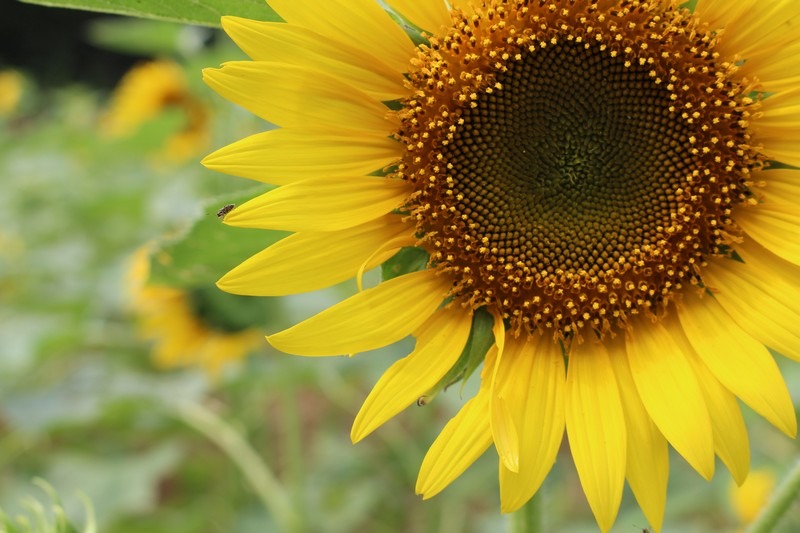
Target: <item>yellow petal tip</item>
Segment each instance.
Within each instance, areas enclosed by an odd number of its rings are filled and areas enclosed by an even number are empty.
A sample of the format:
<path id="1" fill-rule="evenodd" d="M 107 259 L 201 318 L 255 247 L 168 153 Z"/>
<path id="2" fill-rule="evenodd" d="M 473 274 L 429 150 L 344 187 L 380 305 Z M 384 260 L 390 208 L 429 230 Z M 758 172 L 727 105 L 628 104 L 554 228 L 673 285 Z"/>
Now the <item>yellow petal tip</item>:
<path id="1" fill-rule="evenodd" d="M 515 473 L 519 473 L 519 457 L 513 455 L 507 454 L 502 457 L 503 466 L 511 472 Z"/>

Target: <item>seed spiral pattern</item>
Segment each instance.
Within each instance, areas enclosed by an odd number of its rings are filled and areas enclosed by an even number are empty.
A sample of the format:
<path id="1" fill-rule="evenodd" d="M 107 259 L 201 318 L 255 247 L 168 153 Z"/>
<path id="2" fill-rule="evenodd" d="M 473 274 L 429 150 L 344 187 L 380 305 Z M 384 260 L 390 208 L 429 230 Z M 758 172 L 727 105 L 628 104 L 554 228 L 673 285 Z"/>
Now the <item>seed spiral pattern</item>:
<path id="1" fill-rule="evenodd" d="M 467 306 L 489 308 L 503 316 L 518 333 L 550 330 L 559 339 L 581 335 L 587 326 L 600 336 L 615 328 L 625 328 L 630 314 L 662 315 L 669 300 L 686 284 L 702 284 L 702 266 L 709 256 L 723 253 L 739 230 L 730 216 L 731 206 L 749 202 L 748 178 L 763 163 L 760 154 L 749 145 L 748 122 L 758 104 L 747 96 L 751 89 L 736 79 L 736 65 L 724 62 L 714 50 L 714 38 L 674 3 L 650 0 L 611 1 L 495 1 L 487 1 L 472 17 L 455 10 L 452 30 L 421 48 L 409 77 L 415 95 L 404 103 L 398 137 L 408 148 L 396 173 L 415 187 L 407 208 L 416 221 L 420 244 L 431 253 L 431 265 L 454 277 L 453 296 Z"/>

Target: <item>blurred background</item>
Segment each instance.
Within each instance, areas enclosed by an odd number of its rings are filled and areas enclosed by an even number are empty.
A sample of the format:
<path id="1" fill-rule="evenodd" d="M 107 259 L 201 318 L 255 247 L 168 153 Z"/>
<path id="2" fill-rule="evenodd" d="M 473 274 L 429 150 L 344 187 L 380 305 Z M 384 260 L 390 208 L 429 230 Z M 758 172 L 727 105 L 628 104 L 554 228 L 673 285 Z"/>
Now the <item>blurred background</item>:
<path id="1" fill-rule="evenodd" d="M 271 127 L 212 93 L 201 81 L 201 69 L 244 57 L 218 29 L 50 8 L 3 0 L 0 9 L 0 511 L 0 531 L 88 531 L 94 522 L 99 532 L 282 532 L 290 523 L 305 531 L 446 532 L 505 530 L 508 518 L 499 514 L 496 454 L 492 449 L 441 495 L 425 503 L 413 493 L 416 474 L 426 450 L 444 424 L 472 394 L 476 383 L 452 388 L 424 408 L 410 408 L 355 447 L 349 442 L 350 425 L 367 393 L 387 366 L 410 351 L 410 342 L 353 358 L 306 359 L 273 352 L 262 337 L 311 315 L 356 290 L 353 282 L 315 293 L 280 299 L 233 297 L 216 290 L 214 280 L 282 234 L 225 227 L 217 217 L 218 210 L 266 189 L 245 180 L 206 171 L 198 161 L 211 150 Z M 738 495 L 723 465 L 709 485 L 673 453 L 665 531 L 737 531 L 800 453 L 797 444 L 745 409 L 751 441 L 754 482 Z M 543 489 L 548 531 L 596 531 L 566 448 Z M 614 532 L 639 532 L 648 526 L 627 489 Z M 800 400 L 800 368 L 778 358 L 797 405 Z M 780 531 L 800 531 L 800 506 L 795 504 Z M 41 514 L 53 525 L 35 523 Z M 68 518 L 58 525 L 59 508 Z"/>

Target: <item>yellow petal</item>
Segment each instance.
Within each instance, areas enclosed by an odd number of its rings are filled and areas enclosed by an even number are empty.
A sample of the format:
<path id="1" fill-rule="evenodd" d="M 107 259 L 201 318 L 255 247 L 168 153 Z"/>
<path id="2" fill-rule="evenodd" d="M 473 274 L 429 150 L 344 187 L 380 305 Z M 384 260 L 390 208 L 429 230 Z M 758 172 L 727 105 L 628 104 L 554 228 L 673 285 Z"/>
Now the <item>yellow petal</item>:
<path id="1" fill-rule="evenodd" d="M 765 91 L 772 92 L 778 92 L 787 90 L 797 87 L 800 80 L 800 66 L 796 59 L 800 53 L 800 42 L 795 41 L 783 46 L 754 55 L 750 55 L 737 72 L 737 74 L 748 78 L 757 78 Z"/>
<path id="2" fill-rule="evenodd" d="M 731 56 L 738 55 L 746 58 L 756 53 L 773 50 L 796 34 L 797 23 L 800 22 L 800 11 L 795 0 L 774 0 L 765 5 L 754 0 L 739 0 L 733 4 L 727 0 L 699 0 L 695 10 L 703 22 L 712 22 L 712 29 L 723 31 L 718 48 L 725 54 Z"/>
<path id="3" fill-rule="evenodd" d="M 502 512 L 514 512 L 527 502 L 537 491 L 553 466 L 563 437 L 565 424 L 565 366 L 560 346 L 549 336 L 537 335 L 527 340 L 509 338 L 506 356 L 503 361 L 504 370 L 498 377 L 502 382 L 501 389 L 511 410 L 514 424 L 518 430 L 519 446 L 519 472 L 513 472 L 500 463 L 500 491 Z"/>
<path id="4" fill-rule="evenodd" d="M 401 145 L 396 141 L 385 136 L 358 134 L 346 131 L 336 132 L 318 132 L 280 128 L 253 135 L 218 150 L 204 158 L 202 163 L 210 169 L 267 183 L 281 185 L 312 178 L 343 177 L 366 175 L 389 166 L 397 160 L 401 152 Z"/>
<path id="5" fill-rule="evenodd" d="M 754 175 L 754 181 L 764 181 L 765 187 L 754 188 L 754 192 L 764 197 L 767 202 L 773 204 L 780 204 L 784 203 L 794 205 L 800 204 L 800 170 L 790 169 L 774 169 L 760 172 Z"/>
<path id="6" fill-rule="evenodd" d="M 351 438 L 354 444 L 365 437 L 389 419 L 416 401 L 438 383 L 457 361 L 465 346 L 470 332 L 472 321 L 472 313 L 456 305 L 440 310 L 418 331 L 416 346 L 413 352 L 406 357 L 394 363 L 383 375 L 372 390 L 364 403 L 355 420 L 351 432 Z"/>
<path id="7" fill-rule="evenodd" d="M 319 0 L 302 2 L 297 0 L 269 0 L 270 6 L 289 24 L 303 27 L 343 43 L 368 50 L 399 73 L 407 72 L 411 58 L 415 56 L 415 48 L 406 34 L 374 0 Z"/>
<path id="8" fill-rule="evenodd" d="M 766 197 L 770 203 L 786 203 L 795 205 L 800 204 L 800 170 L 796 170 L 792 168 L 778 168 L 767 170 L 757 173 L 752 177 L 757 181 L 763 181 L 767 187 L 754 189 L 756 192 Z"/>
<path id="9" fill-rule="evenodd" d="M 429 499 L 443 490 L 479 457 L 485 452 L 492 442 L 492 436 L 489 419 L 489 401 L 491 377 L 497 350 L 493 347 L 487 355 L 481 377 L 481 384 L 477 395 L 466 403 L 460 410 L 447 424 L 430 448 L 423 461 L 416 485 L 416 493 L 422 495 L 424 499 Z"/>
<path id="10" fill-rule="evenodd" d="M 800 330 L 797 326 L 800 322 L 800 292 L 794 285 L 771 274 L 774 272 L 757 255 L 745 256 L 745 263 L 726 259 L 710 261 L 703 273 L 704 282 L 714 293 L 716 300 L 741 328 L 757 340 L 784 355 L 800 361 Z M 746 248 L 741 246 L 742 254 Z M 776 258 L 776 262 L 782 261 Z"/>
<path id="11" fill-rule="evenodd" d="M 423 270 L 392 279 L 357 294 L 288 329 L 267 337 L 270 344 L 278 350 L 298 355 L 317 356 L 357 353 L 385 346 L 404 338 L 423 324 L 439 306 L 451 287 L 450 281 L 431 270 Z"/>
<path id="12" fill-rule="evenodd" d="M 222 17 L 222 25 L 225 31 L 250 58 L 257 61 L 270 61 L 281 60 L 288 64 L 317 69 L 354 85 L 366 93 L 381 101 L 394 100 L 407 95 L 408 91 L 404 86 L 402 74 L 371 54 L 368 50 L 336 41 L 301 27 L 290 24 L 258 21 L 236 17 Z"/>
<path id="13" fill-rule="evenodd" d="M 327 287 L 354 277 L 362 265 L 367 269 L 374 268 L 394 255 L 402 246 L 414 246 L 413 228 L 403 223 L 399 215 L 388 215 L 341 232 L 320 232 L 296 233 L 274 244 L 240 264 L 220 279 L 217 284 L 219 288 L 229 293 L 254 296 L 279 296 L 307 292 Z M 394 244 L 378 254 L 374 252 L 387 244 Z"/>
<path id="14" fill-rule="evenodd" d="M 728 468 L 737 484 L 743 483 L 749 473 L 750 453 L 748 436 L 739 405 L 734 395 L 719 382 L 704 364 L 697 355 L 691 353 L 687 358 L 690 362 L 698 378 L 713 427 L 715 451 L 722 461 Z"/>
<path id="15" fill-rule="evenodd" d="M 580 345 L 573 344 L 570 350 L 566 381 L 566 430 L 573 458 L 583 489 L 601 531 L 607 531 L 612 527 L 620 505 L 625 476 L 627 433 L 618 387 L 607 351 L 602 344 L 588 341 Z"/>
<path id="16" fill-rule="evenodd" d="M 792 401 L 778 367 L 769 351 L 760 343 L 737 326 L 714 298 L 707 296 L 702 299 L 690 289 L 685 293 L 679 318 L 687 337 L 699 357 L 722 384 L 758 413 L 782 431 L 792 437 L 796 434 L 797 424 Z"/>
<path id="17" fill-rule="evenodd" d="M 443 0 L 388 0 L 388 4 L 395 10 L 418 27 L 430 33 L 435 34 L 440 31 L 441 27 L 450 24 L 449 10 Z"/>
<path id="18" fill-rule="evenodd" d="M 626 478 L 637 501 L 655 533 L 659 532 L 662 527 L 667 495 L 667 487 L 669 475 L 669 458 L 667 441 L 656 427 L 641 401 L 632 376 L 625 353 L 624 342 L 617 341 L 609 344 L 610 358 L 617 382 L 624 413 L 627 436 L 626 471 Z"/>
<path id="19" fill-rule="evenodd" d="M 332 177 L 299 181 L 274 189 L 235 208 L 224 217 L 224 223 L 232 226 L 293 231 L 333 231 L 351 228 L 378 218 L 403 205 L 411 191 L 407 182 L 383 177 Z"/>
<path id="20" fill-rule="evenodd" d="M 519 443 L 518 434 L 511 414 L 510 407 L 502 396 L 497 379 L 499 369 L 504 368 L 502 361 L 506 336 L 504 322 L 499 312 L 493 308 L 492 313 L 494 319 L 493 326 L 493 332 L 497 349 L 497 362 L 494 368 L 491 381 L 490 420 L 494 443 L 503 465 L 513 472 L 517 472 L 519 468 Z"/>
<path id="21" fill-rule="evenodd" d="M 795 264 L 800 266 L 800 208 L 790 204 L 764 203 L 753 207 L 738 209 L 735 214 L 735 220 L 750 237 L 769 250 L 780 257 Z"/>
<path id="22" fill-rule="evenodd" d="M 754 141 L 763 144 L 764 152 L 772 159 L 795 166 L 800 166 L 800 89 L 793 89 L 770 96 L 762 101 L 762 108 L 763 114 L 754 124 L 755 132 Z"/>
<path id="23" fill-rule="evenodd" d="M 204 81 L 219 94 L 230 101 L 247 109 L 259 117 L 282 127 L 319 129 L 324 128 L 340 131 L 347 128 L 357 132 L 366 132 L 385 137 L 394 129 L 394 123 L 386 117 L 388 109 L 378 100 L 332 76 L 324 74 L 312 68 L 305 68 L 278 61 L 270 62 L 238 61 L 226 63 L 219 69 L 204 69 L 203 74 Z"/>
<path id="24" fill-rule="evenodd" d="M 651 323 L 642 321 L 627 339 L 627 352 L 632 376 L 642 402 L 656 426 L 678 452 L 706 479 L 710 479 L 714 472 L 714 453 L 713 430 L 703 395 L 694 372 L 681 349 L 673 339 L 671 334 L 659 323 Z"/>
<path id="25" fill-rule="evenodd" d="M 458 9 L 471 16 L 475 11 L 474 4 L 476 3 L 472 0 L 449 0 L 449 4 L 451 5 L 453 9 Z"/>

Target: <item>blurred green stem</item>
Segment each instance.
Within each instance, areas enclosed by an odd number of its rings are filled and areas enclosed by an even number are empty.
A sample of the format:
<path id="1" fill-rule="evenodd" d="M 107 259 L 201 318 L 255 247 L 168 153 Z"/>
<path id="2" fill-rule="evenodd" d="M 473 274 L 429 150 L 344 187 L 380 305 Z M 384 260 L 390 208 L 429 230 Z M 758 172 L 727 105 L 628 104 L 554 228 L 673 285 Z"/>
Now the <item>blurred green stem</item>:
<path id="1" fill-rule="evenodd" d="M 220 447 L 240 469 L 259 497 L 274 520 L 279 530 L 295 533 L 304 530 L 300 516 L 292 506 L 291 501 L 280 483 L 265 463 L 241 435 L 223 420 L 212 412 L 199 404 L 183 403 L 178 409 L 181 418 Z"/>
<path id="2" fill-rule="evenodd" d="M 540 487 L 539 491 L 522 507 L 510 515 L 510 522 L 509 533 L 540 533 L 544 531 L 543 524 L 542 494 L 543 489 Z"/>
<path id="3" fill-rule="evenodd" d="M 301 418 L 297 395 L 296 391 L 291 388 L 287 388 L 282 391 L 281 399 L 284 440 L 284 448 L 287 458 L 288 476 L 288 485 L 294 488 L 293 501 L 301 503 L 305 477 L 304 466 Z M 299 513 L 303 514 L 305 509 L 295 508 Z"/>
<path id="4" fill-rule="evenodd" d="M 775 530 L 775 527 L 786 512 L 796 500 L 800 497 L 800 459 L 795 464 L 782 483 L 777 489 L 770 501 L 761 512 L 753 523 L 748 529 L 748 533 L 768 533 Z"/>

